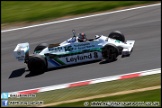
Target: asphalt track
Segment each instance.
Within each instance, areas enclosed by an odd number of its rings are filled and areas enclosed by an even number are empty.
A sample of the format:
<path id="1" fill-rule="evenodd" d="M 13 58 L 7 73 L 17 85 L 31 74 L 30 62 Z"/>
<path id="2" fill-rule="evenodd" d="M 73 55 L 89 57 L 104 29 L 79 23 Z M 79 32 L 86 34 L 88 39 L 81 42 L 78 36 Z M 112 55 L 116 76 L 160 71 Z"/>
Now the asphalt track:
<path id="1" fill-rule="evenodd" d="M 156 6 L 144 8 L 106 15 L 93 17 L 71 21 L 55 24 L 37 27 L 14 31 L 9 32 L 1 33 L 1 37 L 2 41 L 1 46 L 1 92 L 9 92 L 23 90 L 28 89 L 59 84 L 85 80 L 102 77 L 115 75 L 146 70 L 157 68 L 161 68 L 161 5 Z M 72 36 L 72 29 L 76 29 L 76 32 L 85 32 L 88 38 L 93 38 L 97 34 L 108 35 L 111 31 L 116 30 L 120 30 L 125 36 L 127 40 L 131 39 L 136 41 L 133 52 L 131 56 L 127 58 L 122 58 L 119 56 L 117 61 L 111 63 L 103 64 L 99 64 L 99 62 L 96 62 L 63 68 L 61 69 L 51 70 L 42 74 L 36 75 L 30 75 L 30 71 L 28 71 L 26 64 L 16 61 L 13 55 L 13 51 L 15 47 L 18 43 L 26 42 L 30 42 L 30 53 L 32 53 L 34 49 L 38 44 L 42 42 L 51 43 L 56 43 L 61 42 L 68 38 Z"/>

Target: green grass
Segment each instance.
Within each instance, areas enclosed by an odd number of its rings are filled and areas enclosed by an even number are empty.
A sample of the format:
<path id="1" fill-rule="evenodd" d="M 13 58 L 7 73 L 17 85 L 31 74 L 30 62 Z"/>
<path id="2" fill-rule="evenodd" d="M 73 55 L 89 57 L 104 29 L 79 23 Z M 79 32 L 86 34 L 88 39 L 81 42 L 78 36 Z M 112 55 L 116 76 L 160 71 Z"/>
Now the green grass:
<path id="1" fill-rule="evenodd" d="M 100 102 L 98 103 L 103 102 L 144 102 L 144 104 L 140 105 L 141 104 L 136 104 L 134 105 L 138 105 L 140 106 L 145 105 L 149 107 L 150 106 L 161 106 L 161 89 L 158 89 L 154 90 L 146 91 L 142 92 L 134 93 L 123 95 L 114 96 L 102 98 L 99 98 L 86 101 L 75 102 L 73 103 L 62 104 L 54 106 L 54 107 L 71 107 L 69 106 L 78 107 L 83 107 L 85 106 L 84 103 L 86 102 L 90 103 L 87 106 L 91 106 L 93 103 L 94 102 Z M 53 106 L 49 106 L 52 107 L 53 107 Z M 98 105 L 100 105 L 99 103 Z"/>
<path id="2" fill-rule="evenodd" d="M 38 93 L 36 94 L 36 98 L 9 98 L 9 101 L 13 101 L 11 100 L 18 101 L 44 101 L 44 104 L 46 104 L 63 101 L 69 100 L 86 97 L 93 96 L 97 95 L 102 94 L 112 93 L 122 91 L 131 90 L 148 87 L 154 86 L 161 85 L 161 74 L 155 74 L 157 75 L 153 75 L 141 77 L 129 79 L 122 80 L 118 80 L 109 82 L 105 82 L 91 85 L 78 87 L 63 89 L 50 91 L 46 92 Z"/>
<path id="3" fill-rule="evenodd" d="M 109 10 L 121 7 L 129 6 L 143 4 L 147 4 L 156 3 L 156 1 L 2 1 L 1 4 L 1 24 L 17 22 L 27 22 L 40 21 L 58 18 L 68 16 L 83 14 L 96 12 Z"/>

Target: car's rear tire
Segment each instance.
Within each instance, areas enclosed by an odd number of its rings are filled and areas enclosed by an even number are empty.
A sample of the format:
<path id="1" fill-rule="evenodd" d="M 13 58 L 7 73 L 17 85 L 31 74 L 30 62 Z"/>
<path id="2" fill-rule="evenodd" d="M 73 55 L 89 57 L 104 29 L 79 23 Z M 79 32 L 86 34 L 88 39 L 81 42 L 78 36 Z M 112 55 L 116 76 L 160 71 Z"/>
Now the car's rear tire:
<path id="1" fill-rule="evenodd" d="M 48 45 L 47 43 L 43 43 L 39 44 L 34 50 L 34 53 L 39 53 L 44 49 L 49 46 Z"/>
<path id="2" fill-rule="evenodd" d="M 28 65 L 28 69 L 32 72 L 30 73 L 36 73 L 34 74 L 39 73 L 44 73 L 42 72 L 46 71 L 47 67 L 47 63 L 45 58 L 43 56 L 39 55 L 31 55 L 33 56 L 29 56 L 29 60 L 27 64 Z"/>
<path id="3" fill-rule="evenodd" d="M 110 33 L 108 37 L 114 39 L 124 42 L 125 42 L 125 36 L 119 31 L 114 31 Z"/>
<path id="4" fill-rule="evenodd" d="M 102 55 L 103 57 L 107 62 L 111 62 L 117 60 L 118 54 L 119 56 L 119 51 L 118 50 L 115 46 L 109 45 L 107 45 L 103 47 L 102 50 Z"/>

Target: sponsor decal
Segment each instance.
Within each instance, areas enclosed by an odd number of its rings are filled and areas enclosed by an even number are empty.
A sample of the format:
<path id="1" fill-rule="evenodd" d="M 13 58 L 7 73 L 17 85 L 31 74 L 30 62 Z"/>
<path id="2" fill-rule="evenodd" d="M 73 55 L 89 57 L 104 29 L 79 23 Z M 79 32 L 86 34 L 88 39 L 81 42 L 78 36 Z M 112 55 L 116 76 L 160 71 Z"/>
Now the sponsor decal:
<path id="1" fill-rule="evenodd" d="M 67 57 L 66 59 L 66 62 L 77 62 L 83 60 L 92 59 L 92 54 L 91 53 L 88 55 L 78 55 L 74 57 L 75 56 L 71 57 Z"/>
<path id="2" fill-rule="evenodd" d="M 49 48 L 49 51 L 58 52 L 63 51 L 63 48 L 61 47 L 52 47 L 54 48 Z"/>
<path id="3" fill-rule="evenodd" d="M 17 54 L 20 55 L 21 55 L 21 51 L 17 51 Z"/>
<path id="4" fill-rule="evenodd" d="M 73 47 L 71 46 L 66 46 L 64 47 L 65 51 L 72 51 L 73 49 Z"/>
<path id="5" fill-rule="evenodd" d="M 76 47 L 83 46 L 90 45 L 90 43 L 82 43 L 84 44 L 79 44 L 73 45 Z"/>
<path id="6" fill-rule="evenodd" d="M 49 51 L 56 52 L 65 52 L 63 51 L 67 52 L 79 50 L 90 49 L 96 46 L 89 43 L 84 43 L 82 44 L 69 45 L 67 46 L 61 47 L 57 47 L 49 48 Z"/>
<path id="7" fill-rule="evenodd" d="M 55 66 L 60 66 L 60 64 L 55 61 L 56 60 L 51 59 L 49 60 L 48 61 Z"/>
<path id="8" fill-rule="evenodd" d="M 98 53 L 96 52 L 94 52 L 94 58 L 98 58 Z"/>
<path id="9" fill-rule="evenodd" d="M 84 43 L 82 44 L 75 44 L 73 49 L 75 50 L 79 50 L 88 49 L 95 47 L 95 45 L 88 43 Z"/>

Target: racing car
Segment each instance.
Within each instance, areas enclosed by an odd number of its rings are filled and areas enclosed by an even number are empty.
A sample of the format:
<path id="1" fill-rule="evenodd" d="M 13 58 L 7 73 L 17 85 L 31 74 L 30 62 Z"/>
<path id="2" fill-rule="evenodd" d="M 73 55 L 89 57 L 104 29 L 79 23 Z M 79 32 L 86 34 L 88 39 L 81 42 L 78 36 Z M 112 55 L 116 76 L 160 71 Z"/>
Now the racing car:
<path id="1" fill-rule="evenodd" d="M 72 30 L 73 36 L 70 38 L 60 43 L 52 44 L 42 43 L 35 47 L 33 54 L 29 54 L 29 44 L 28 42 L 24 43 L 19 43 L 14 50 L 14 55 L 17 60 L 21 62 L 23 62 L 27 64 L 29 70 L 33 73 L 38 73 L 47 71 L 48 69 L 61 67 L 91 61 L 97 60 L 101 61 L 104 60 L 110 62 L 115 61 L 120 54 L 122 58 L 123 57 L 128 57 L 132 53 L 135 40 L 125 40 L 125 36 L 119 31 L 115 31 L 111 32 L 108 36 L 100 35 L 96 35 L 95 34 L 94 39 L 88 39 L 87 41 L 83 42 L 76 41 L 78 38 L 78 34 L 77 36 L 75 30 Z"/>

